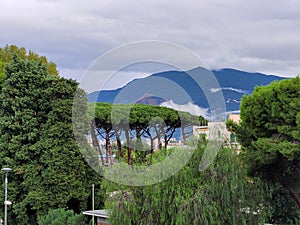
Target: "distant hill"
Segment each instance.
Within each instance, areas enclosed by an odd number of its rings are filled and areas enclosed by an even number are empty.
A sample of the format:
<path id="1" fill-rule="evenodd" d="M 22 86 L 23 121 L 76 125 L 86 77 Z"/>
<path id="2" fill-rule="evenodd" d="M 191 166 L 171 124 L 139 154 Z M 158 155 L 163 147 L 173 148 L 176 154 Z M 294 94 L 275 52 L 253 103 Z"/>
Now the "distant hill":
<path id="1" fill-rule="evenodd" d="M 167 92 L 165 83 L 170 83 L 169 88 L 172 87 L 184 90 L 191 99 L 192 103 L 197 105 L 202 108 L 209 108 L 209 105 L 205 96 L 202 90 L 195 81 L 191 78 L 190 74 L 197 76 L 203 76 L 205 69 L 198 67 L 187 72 L 181 71 L 167 71 L 153 74 L 145 78 L 137 79 L 130 82 L 123 87 L 115 90 L 105 90 L 93 92 L 87 95 L 90 102 L 100 102 L 135 103 L 142 103 L 146 104 L 159 105 L 166 101 L 172 100 L 175 104 L 183 105 L 188 103 L 186 99 L 173 96 Z M 272 75 L 268 75 L 260 73 L 252 73 L 226 68 L 227 69 L 215 70 L 212 71 L 222 90 L 215 88 L 211 88 L 211 92 L 223 91 L 223 93 L 226 106 L 226 111 L 235 111 L 239 110 L 240 102 L 242 96 L 252 93 L 256 86 L 264 86 L 276 80 L 278 81 L 286 78 Z M 163 95 L 157 94 L 155 93 L 160 93 Z"/>

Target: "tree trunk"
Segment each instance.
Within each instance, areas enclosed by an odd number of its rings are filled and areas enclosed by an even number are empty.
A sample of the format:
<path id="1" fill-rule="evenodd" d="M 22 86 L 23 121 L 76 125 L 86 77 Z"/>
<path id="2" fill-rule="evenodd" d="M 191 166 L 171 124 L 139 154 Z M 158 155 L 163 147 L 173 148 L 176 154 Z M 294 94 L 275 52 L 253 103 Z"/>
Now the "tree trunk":
<path id="1" fill-rule="evenodd" d="M 181 128 L 182 134 L 183 143 L 185 146 L 186 142 L 186 137 L 184 129 L 184 127 Z"/>
<path id="2" fill-rule="evenodd" d="M 172 138 L 174 133 L 175 133 L 176 128 L 172 128 L 168 130 L 165 135 L 165 147 L 167 150 L 167 147 L 171 138 Z M 171 135 L 170 133 L 169 137 L 168 139 L 167 134 L 171 129 Z"/>
<path id="3" fill-rule="evenodd" d="M 283 181 L 278 174 L 275 174 L 275 178 L 281 185 L 285 190 L 286 192 L 290 194 L 290 195 L 294 200 L 299 209 L 300 209 L 300 197 L 297 192 L 287 185 L 286 182 Z"/>
<path id="4" fill-rule="evenodd" d="M 128 130 L 125 130 L 125 134 L 127 143 L 127 161 L 128 165 L 131 165 L 132 161 L 131 163 L 131 149 L 130 145 L 131 145 L 130 141 L 129 132 Z"/>
<path id="5" fill-rule="evenodd" d="M 299 210 L 300 208 L 300 198 L 297 192 L 291 188 L 290 187 L 286 187 L 292 197 L 296 203 L 298 207 Z"/>
<path id="6" fill-rule="evenodd" d="M 110 163 L 111 161 L 111 157 L 108 157 L 110 154 L 111 145 L 110 144 L 109 131 L 105 129 L 105 135 L 106 133 L 105 139 L 106 153 L 106 163 L 108 163 L 108 158 L 110 158 Z"/>
<path id="7" fill-rule="evenodd" d="M 119 136 L 118 134 L 116 139 L 117 139 L 118 156 L 121 157 L 122 157 L 122 148 L 121 141 Z"/>
<path id="8" fill-rule="evenodd" d="M 161 151 L 161 141 L 159 129 L 157 129 L 156 125 L 155 127 L 156 137 L 158 141 L 158 147 Z"/>
<path id="9" fill-rule="evenodd" d="M 137 139 L 141 139 L 141 132 L 139 127 L 137 127 L 136 130 L 136 137 Z"/>
<path id="10" fill-rule="evenodd" d="M 151 154 L 153 154 L 154 150 L 154 142 L 152 137 L 150 135 L 150 144 Z"/>
<path id="11" fill-rule="evenodd" d="M 118 156 L 119 158 L 122 157 L 122 146 L 121 142 L 120 135 L 117 130 L 118 129 L 114 129 L 114 131 L 116 138 L 118 152 Z"/>
<path id="12" fill-rule="evenodd" d="M 166 134 L 164 134 L 164 140 L 165 144 L 164 142 L 164 148 L 167 149 L 168 143 L 168 139 Z"/>
<path id="13" fill-rule="evenodd" d="M 99 142 L 95 133 L 95 120 L 92 121 L 91 129 L 91 133 L 92 143 L 93 147 L 97 150 L 98 154 L 98 158 L 100 155 L 100 159 L 103 166 L 104 165 L 104 161 L 102 151 L 101 153 L 101 149 L 99 143 Z"/>

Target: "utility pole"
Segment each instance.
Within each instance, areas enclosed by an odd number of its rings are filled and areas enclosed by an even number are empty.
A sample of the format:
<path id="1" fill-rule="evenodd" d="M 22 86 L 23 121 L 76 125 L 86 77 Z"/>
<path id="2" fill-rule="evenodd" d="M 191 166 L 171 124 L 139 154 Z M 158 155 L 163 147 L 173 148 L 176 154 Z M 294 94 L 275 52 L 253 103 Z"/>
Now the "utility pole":
<path id="1" fill-rule="evenodd" d="M 2 168 L 1 171 L 5 173 L 5 195 L 4 208 L 5 206 L 4 211 L 4 225 L 7 225 L 7 206 L 12 204 L 11 202 L 7 200 L 8 196 L 8 179 L 7 177 L 9 172 L 13 171 L 12 170 L 11 168 Z"/>

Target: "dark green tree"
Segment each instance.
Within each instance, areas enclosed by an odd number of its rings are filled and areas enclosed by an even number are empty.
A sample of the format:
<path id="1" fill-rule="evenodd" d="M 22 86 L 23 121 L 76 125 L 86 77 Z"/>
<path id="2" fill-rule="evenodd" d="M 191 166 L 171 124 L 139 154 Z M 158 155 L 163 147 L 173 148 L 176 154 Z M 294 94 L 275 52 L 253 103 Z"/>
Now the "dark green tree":
<path id="1" fill-rule="evenodd" d="M 5 64 L 0 58 L 0 82 L 1 84 L 5 76 L 5 71 L 4 70 Z"/>
<path id="2" fill-rule="evenodd" d="M 75 213 L 71 210 L 66 210 L 62 208 L 58 208 L 58 209 L 49 210 L 49 212 L 44 216 L 39 216 L 38 219 L 38 225 L 84 225 L 86 224 L 84 220 L 84 218 L 82 214 L 73 214 Z"/>
<path id="3" fill-rule="evenodd" d="M 251 176 L 260 176 L 265 179 L 274 184 L 279 184 L 292 198 L 300 210 L 300 197 L 299 193 L 300 187 L 300 77 L 295 78 L 272 83 L 264 87 L 257 87 L 251 95 L 242 97 L 241 108 L 241 123 L 237 130 L 238 138 L 243 147 L 243 151 L 245 162 L 249 170 Z M 292 212 L 296 208 L 287 204 L 280 210 Z"/>
<path id="4" fill-rule="evenodd" d="M 74 94 L 78 86 L 77 82 L 50 75 L 45 65 L 41 62 L 31 61 L 14 55 L 13 61 L 5 66 L 6 75 L 0 95 L 0 131 L 0 157 L 1 165 L 13 168 L 10 185 L 10 199 L 13 203 L 11 217 L 15 224 L 35 224 L 37 216 L 46 214 L 49 209 L 60 208 L 67 208 L 72 209 L 76 212 L 88 208 L 92 183 L 95 183 L 96 187 L 100 188 L 100 178 L 89 167 L 81 154 L 74 137 L 72 126 L 72 107 L 74 99 Z"/>

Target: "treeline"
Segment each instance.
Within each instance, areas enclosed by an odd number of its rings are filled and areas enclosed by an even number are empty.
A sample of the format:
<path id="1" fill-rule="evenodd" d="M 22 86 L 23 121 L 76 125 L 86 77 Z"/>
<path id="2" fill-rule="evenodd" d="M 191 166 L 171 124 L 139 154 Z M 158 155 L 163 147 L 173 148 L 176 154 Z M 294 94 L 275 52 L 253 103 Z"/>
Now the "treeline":
<path id="1" fill-rule="evenodd" d="M 136 148 L 134 139 L 137 140 L 148 139 L 150 142 L 149 149 L 143 151 L 147 154 L 152 154 L 155 149 L 167 148 L 168 145 L 176 130 L 180 130 L 183 144 L 185 144 L 187 137 L 191 135 L 191 128 L 188 132 L 188 130 L 192 125 L 207 124 L 207 121 L 201 116 L 196 116 L 186 112 L 180 112 L 166 107 L 140 104 L 115 105 L 108 103 L 96 103 L 91 106 L 92 115 L 91 132 L 92 143 L 95 149 L 97 149 L 102 162 L 102 164 L 107 163 L 108 159 L 107 156 L 112 157 L 112 145 L 111 140 L 115 140 L 117 145 L 117 157 L 126 157 L 128 165 L 133 163 L 131 153 Z M 98 139 L 99 135 L 101 139 L 105 140 L 106 162 L 105 161 Z M 124 154 L 122 144 L 122 136 L 126 141 L 126 156 Z M 155 140 L 157 141 L 156 146 L 155 145 Z"/>

